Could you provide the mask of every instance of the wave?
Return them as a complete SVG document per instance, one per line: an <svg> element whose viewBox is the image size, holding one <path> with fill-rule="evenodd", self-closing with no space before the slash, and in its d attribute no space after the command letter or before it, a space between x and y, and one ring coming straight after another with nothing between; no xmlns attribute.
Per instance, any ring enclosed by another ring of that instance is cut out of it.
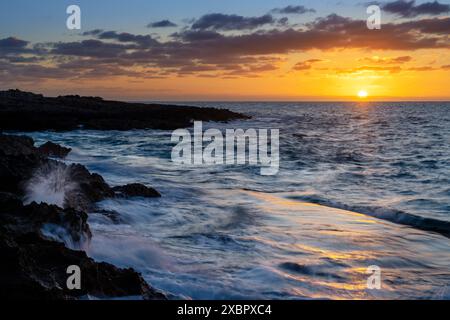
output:
<svg viewBox="0 0 450 320"><path fill-rule="evenodd" d="M408 213L400 210L380 207L372 206L362 206L348 205L341 203L323 199L315 196L299 196L296 195L287 197L292 200L296 200L305 201L317 204L335 208L359 213L363 214L394 223L411 227L424 231L434 232L442 235L450 239L450 222L437 219L424 217Z"/></svg>
<svg viewBox="0 0 450 320"><path fill-rule="evenodd" d="M56 205L62 208L66 201L66 195L77 188L77 184L73 182L70 178L68 167L55 162L56 163L50 163L41 167L35 171L31 179L25 184L25 192L24 203L29 204L33 202L40 203L44 203Z"/></svg>

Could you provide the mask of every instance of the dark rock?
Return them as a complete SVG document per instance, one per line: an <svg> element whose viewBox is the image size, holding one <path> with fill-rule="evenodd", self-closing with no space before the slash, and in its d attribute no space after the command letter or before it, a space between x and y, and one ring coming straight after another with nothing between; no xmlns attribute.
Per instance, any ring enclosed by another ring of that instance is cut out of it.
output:
<svg viewBox="0 0 450 320"><path fill-rule="evenodd" d="M35 233L47 238L42 232L45 227L50 231L53 229L59 231L52 234L52 239L70 244L75 247L81 247L91 239L91 232L87 220L88 217L86 213L72 209L63 209L56 206L43 203L40 204L34 203L24 206L20 200L12 194L0 193L0 222L2 226L7 226L9 230L22 234L27 233Z"/></svg>
<svg viewBox="0 0 450 320"><path fill-rule="evenodd" d="M13 193L17 194L23 192L23 182L31 178L34 169L45 163L45 159L38 153L31 138L19 136L1 135L0 133L0 191Z"/></svg>
<svg viewBox="0 0 450 320"><path fill-rule="evenodd" d="M0 231L0 252L2 259L0 266L0 299L16 300L49 300L62 299L66 300L77 299L90 295L99 298L111 298L140 297L144 299L165 299L164 295L149 287L140 274L131 269L121 269L106 263L97 263L87 256L85 252L70 250L62 244L43 239L34 233L22 234L14 237L1 226ZM67 268L73 265L79 266L81 273L81 290L68 290L66 283L68 277Z"/></svg>
<svg viewBox="0 0 450 320"><path fill-rule="evenodd" d="M34 146L33 140L26 137L0 135L0 256L2 260L0 264L0 299L30 299L34 300L77 299L88 295L101 298L140 297L146 299L165 299L164 295L149 287L140 275L131 269L121 269L106 263L98 263L88 257L85 252L73 250L82 248L89 242L91 235L85 210L93 207L95 202L116 195L100 175L90 173L86 168L80 165L68 165L48 158ZM39 181L46 178L51 192L64 190L65 194L65 208L43 203L33 203L23 206L22 199L26 186ZM68 290L66 284L68 276L67 269L71 265L79 266L81 270L81 290ZM25 96L35 102L35 96ZM19 95L22 99L20 93L12 92L11 96Z"/></svg>
<svg viewBox="0 0 450 320"><path fill-rule="evenodd" d="M65 206L75 208L79 210L89 211L93 208L95 203L104 199L114 197L114 192L99 174L91 173L83 166L78 164L73 164L68 167L69 179L77 184L77 188L66 195L66 201Z"/></svg>
<svg viewBox="0 0 450 320"><path fill-rule="evenodd" d="M7 135L0 135L0 192L7 192L19 195L23 195L27 185L33 183L33 181L42 177L52 177L55 190L69 183L75 186L66 192L66 197L64 206L83 211L87 211L93 207L94 203L114 196L115 194L109 186L99 174L91 173L83 166L78 164L69 165L53 160L47 159L39 149L35 147L32 138ZM54 171L59 171L57 176ZM59 172L64 172L61 177Z"/></svg>
<svg viewBox="0 0 450 320"><path fill-rule="evenodd" d="M82 127L87 129L108 130L153 129L159 129L172 130L191 126L193 120L202 121L228 121L238 119L249 119L247 116L224 109L191 107L187 106L173 106L157 104L129 103L114 101L107 101L97 97L64 96L55 98L49 98L16 90L0 92L0 130L13 130L28 131L51 130L65 131L72 130Z"/></svg>
<svg viewBox="0 0 450 320"><path fill-rule="evenodd" d="M100 298L141 297L145 299L165 299L164 295L149 287L139 274L131 269L121 269L106 263L98 263L88 257L85 252L72 250L65 247L63 243L52 241L42 231L45 226L52 225L62 228L66 237L70 238L73 243L83 241L84 236L91 237L86 214L72 209L63 209L50 205L33 203L27 206L23 206L19 198L12 194L6 193L0 193L0 255L2 259L0 266L0 299L31 299L35 300L62 299L76 299L89 295ZM67 268L72 265L80 266L81 272L81 290L67 290L66 282L68 277Z"/></svg>
<svg viewBox="0 0 450 320"><path fill-rule="evenodd" d="M9 193L0 192L0 214L5 213L10 213L19 208L22 206L22 202L20 198L17 196L13 194Z"/></svg>
<svg viewBox="0 0 450 320"><path fill-rule="evenodd" d="M146 197L148 198L161 197L161 194L153 188L148 187L144 185L136 183L132 184L130 184L123 186L118 186L111 189L119 196L130 197Z"/></svg>
<svg viewBox="0 0 450 320"><path fill-rule="evenodd" d="M71 148L67 148L51 142L50 141L38 147L38 151L43 155L47 157L62 158L62 159L66 157L72 150Z"/></svg>
<svg viewBox="0 0 450 320"><path fill-rule="evenodd" d="M0 152L7 156L31 155L35 155L37 153L35 148L33 139L29 137L25 136L1 135L0 136Z"/></svg>

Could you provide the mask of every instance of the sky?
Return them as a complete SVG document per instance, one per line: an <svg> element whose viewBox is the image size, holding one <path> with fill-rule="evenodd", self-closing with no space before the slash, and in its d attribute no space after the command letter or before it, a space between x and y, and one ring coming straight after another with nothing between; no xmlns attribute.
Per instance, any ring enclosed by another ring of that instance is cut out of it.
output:
<svg viewBox="0 0 450 320"><path fill-rule="evenodd" d="M374 100L450 100L450 0L423 0L347 1L205 0L121 0L39 0L0 1L0 90L15 88L53 96L69 94L92 95L121 100L183 100L357 100L359 94ZM81 10L81 30L69 30L65 24L69 15L65 12L69 5L78 5ZM374 4L381 8L381 30L367 29L367 7Z"/></svg>

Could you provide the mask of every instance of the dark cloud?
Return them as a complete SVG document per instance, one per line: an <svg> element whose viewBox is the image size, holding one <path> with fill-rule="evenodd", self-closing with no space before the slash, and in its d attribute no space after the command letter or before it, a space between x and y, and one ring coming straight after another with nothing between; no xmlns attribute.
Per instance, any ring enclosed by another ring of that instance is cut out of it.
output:
<svg viewBox="0 0 450 320"><path fill-rule="evenodd" d="M1 39L0 42L0 48L7 48L5 49L11 48L15 49L20 48L25 48L28 44L29 42L13 37L7 37L9 38Z"/></svg>
<svg viewBox="0 0 450 320"><path fill-rule="evenodd" d="M450 10L450 5L442 4L437 1L424 3L417 5L415 0L398 0L396 1L390 2L383 5L382 8L387 12L403 17L415 17L421 15L437 15L449 12Z"/></svg>
<svg viewBox="0 0 450 320"><path fill-rule="evenodd" d="M425 34L433 34L450 35L450 18L446 18L438 19L424 19L417 21L411 21L403 23L400 26L402 27L402 31L405 32L410 28L411 30L415 30Z"/></svg>
<svg viewBox="0 0 450 320"><path fill-rule="evenodd" d="M220 39L226 37L221 34L215 31L201 30L186 30L181 32L175 33L171 35L173 38L181 40L187 42L193 42L202 41L215 40Z"/></svg>
<svg viewBox="0 0 450 320"><path fill-rule="evenodd" d="M285 17L281 18L278 21L278 25L281 26L288 26L289 24L289 18Z"/></svg>
<svg viewBox="0 0 450 320"><path fill-rule="evenodd" d="M25 53L30 51L27 47L29 44L29 42L13 37L7 37L9 38L0 39L0 54L21 53Z"/></svg>
<svg viewBox="0 0 450 320"><path fill-rule="evenodd" d="M223 31L232 30L250 30L255 29L262 26L276 23L276 19L275 19L269 14L258 17L247 17L236 15L232 15L217 13L211 13L213 14L208 14L201 17L192 24L192 29L197 30L225 30Z"/></svg>
<svg viewBox="0 0 450 320"><path fill-rule="evenodd" d="M116 40L120 42L129 43L135 43L141 46L151 46L157 44L158 42L149 35L135 35L128 33L118 33L115 31L108 31L97 34L97 37L100 39Z"/></svg>
<svg viewBox="0 0 450 320"><path fill-rule="evenodd" d="M0 39L0 60L3 60L4 62L17 63L29 63L36 62L45 58L36 56L36 55L40 53L45 54L45 50L42 50L38 47L30 46L30 42L13 37L9 37L4 39Z"/></svg>
<svg viewBox="0 0 450 320"><path fill-rule="evenodd" d="M125 53L127 49L130 49L130 47L124 45L113 43L108 43L98 40L90 40L86 40L79 42L69 42L67 43L61 42L53 44L53 47L50 54L71 56L86 57L102 58L113 57L118 57L121 53Z"/></svg>
<svg viewBox="0 0 450 320"><path fill-rule="evenodd" d="M315 13L316 11L317 10L307 8L301 5L296 6L290 5L283 8L277 8L272 10L271 12L279 14L296 14Z"/></svg>
<svg viewBox="0 0 450 320"><path fill-rule="evenodd" d="M87 31L81 34L84 36L94 36L98 35L104 31L101 29L96 29L88 31Z"/></svg>
<svg viewBox="0 0 450 320"><path fill-rule="evenodd" d="M230 29L222 24L220 28L216 25L200 28L188 28L173 34L166 40L155 39L148 35L137 35L123 32L98 30L88 31L84 34L90 39L72 42L44 43L32 45L26 41L14 38L0 39L0 63L6 67L1 71L2 77L6 72L11 80L15 71L23 79L34 74L38 77L56 78L69 77L82 78L122 76L145 78L157 78L177 75L182 76L193 74L200 76L237 77L241 76L254 77L264 72L277 70L280 64L280 57L287 53L303 52L314 49L321 50L344 49L401 50L410 51L422 49L450 48L448 38L450 34L450 18L432 18L395 23L384 23L382 31L368 30L364 20L356 20L334 14L317 19L297 29L293 28L281 28L275 24L272 28L231 34L219 31ZM366 66L353 70L353 72L385 71L390 72L398 72L398 65L409 62L412 57L403 55L391 58L382 58L377 61L364 60ZM319 61L315 58L297 63L293 70L306 70ZM40 68L35 59L42 59L47 63ZM30 71L23 70L30 66Z"/></svg>
<svg viewBox="0 0 450 320"><path fill-rule="evenodd" d="M149 28L159 28L172 27L176 27L178 26L174 23L168 20L161 20L156 22L150 23L146 26Z"/></svg>

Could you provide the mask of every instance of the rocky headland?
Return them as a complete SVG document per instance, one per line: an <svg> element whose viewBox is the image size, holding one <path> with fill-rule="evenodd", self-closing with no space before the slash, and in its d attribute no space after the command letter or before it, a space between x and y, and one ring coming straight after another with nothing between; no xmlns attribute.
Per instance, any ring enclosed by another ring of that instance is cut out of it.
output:
<svg viewBox="0 0 450 320"><path fill-rule="evenodd" d="M83 250L92 237L88 222L88 212L95 211L114 221L120 219L118 213L105 211L96 208L96 203L107 198L142 197L160 197L159 192L148 186L136 183L123 186L111 186L99 175L91 172L81 164L67 164L61 160L70 153L72 149L49 142L37 147L30 137L13 135L12 131L22 131L91 129L102 130L161 129L173 129L191 126L193 120L212 121L225 121L248 118L243 115L220 109L140 104L108 101L95 97L68 96L53 98L17 90L0 91L0 255L2 259L0 266L0 299L81 299L98 298L102 299L134 297L140 299L167 299L164 294L154 289L145 282L141 275L132 269L121 269L107 263L99 263L88 257ZM42 178L53 192L61 195L61 199L48 202L29 199L30 186L42 184ZM67 268L72 265L79 266L82 271L81 290L71 290L67 288ZM2 134L7 131L12 134Z"/></svg>
<svg viewBox="0 0 450 320"><path fill-rule="evenodd" d="M156 104L130 103L104 100L98 97L81 97L76 95L68 96L50 97L18 90L0 91L0 129L7 130L30 131L52 130L59 131L68 131L77 129L110 130L155 129L172 130L191 126L193 120L200 121L216 121L220 122L239 119L247 119L247 116L224 109L209 108Z"/></svg>

